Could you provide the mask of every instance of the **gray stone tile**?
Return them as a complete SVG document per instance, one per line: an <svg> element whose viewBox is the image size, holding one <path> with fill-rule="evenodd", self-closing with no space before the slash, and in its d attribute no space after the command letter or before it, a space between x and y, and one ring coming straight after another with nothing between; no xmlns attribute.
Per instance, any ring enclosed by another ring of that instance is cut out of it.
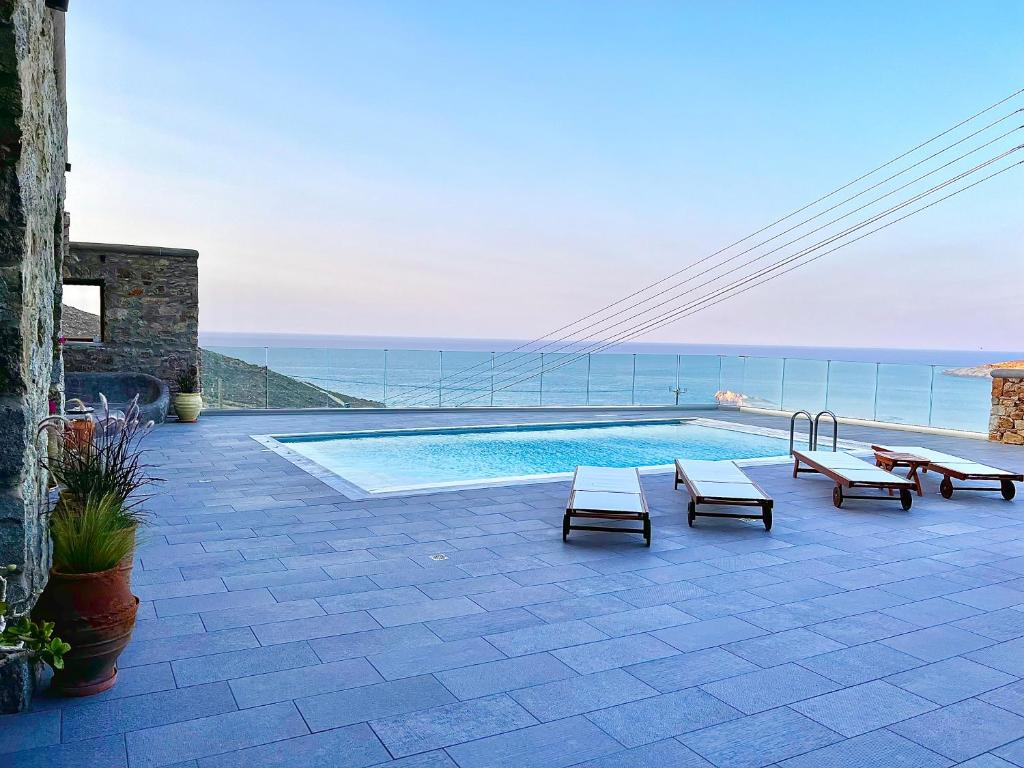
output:
<svg viewBox="0 0 1024 768"><path fill-rule="evenodd" d="M449 747L448 751L461 768L560 768L577 764L582 760L608 755L621 749L620 744L584 717L575 717L533 726Z"/></svg>
<svg viewBox="0 0 1024 768"><path fill-rule="evenodd" d="M4 762L5 768L128 768L123 736L117 735L98 738L86 741L62 744L9 753L5 753Z"/></svg>
<svg viewBox="0 0 1024 768"><path fill-rule="evenodd" d="M252 629L262 646L268 646L310 639L334 636L379 629L380 625L365 612L360 611L340 614L316 615L306 618L298 618L253 626Z"/></svg>
<svg viewBox="0 0 1024 768"><path fill-rule="evenodd" d="M457 701L455 697L430 674L393 682L385 682L296 699L295 703L312 731L326 730L369 720L427 709Z"/></svg>
<svg viewBox="0 0 1024 768"><path fill-rule="evenodd" d="M441 640L425 626L417 624L329 637L310 640L309 643L321 661L327 662L362 656L382 651L442 644Z"/></svg>
<svg viewBox="0 0 1024 768"><path fill-rule="evenodd" d="M924 629L879 641L883 644L926 661L936 661L977 650L993 644L991 639L948 625L943 625Z"/></svg>
<svg viewBox="0 0 1024 768"><path fill-rule="evenodd" d="M1024 718L981 701L971 699L945 707L893 726L891 730L937 753L956 761L963 761L992 750L999 756L1006 756L998 748L1024 736Z"/></svg>
<svg viewBox="0 0 1024 768"><path fill-rule="evenodd" d="M45 712L33 712L0 716L0 750L1 754L33 749L61 743L61 714L57 711L47 711Z"/></svg>
<svg viewBox="0 0 1024 768"><path fill-rule="evenodd" d="M758 670L756 665L719 648L711 648L647 662L626 667L626 671L662 692L674 691Z"/></svg>
<svg viewBox="0 0 1024 768"><path fill-rule="evenodd" d="M515 730L536 724L536 720L513 700L504 695L496 695L466 702L454 703L412 713L372 720L370 724L393 757L402 757L430 750L454 745Z"/></svg>
<svg viewBox="0 0 1024 768"><path fill-rule="evenodd" d="M687 689L612 707L586 715L588 718L626 747L633 747L696 730L739 717L738 712L718 699L698 689Z"/></svg>
<svg viewBox="0 0 1024 768"><path fill-rule="evenodd" d="M589 618L587 622L611 637L615 637L656 630L693 622L697 619L669 605L661 605L648 608L642 608Z"/></svg>
<svg viewBox="0 0 1024 768"><path fill-rule="evenodd" d="M318 664L320 660L307 643L301 642L268 647L249 649L180 660L171 663L176 681L180 687L233 679L249 675L313 665Z"/></svg>
<svg viewBox="0 0 1024 768"><path fill-rule="evenodd" d="M679 654L675 648L647 634L640 634L614 638L552 651L554 656L581 674L588 674Z"/></svg>
<svg viewBox="0 0 1024 768"><path fill-rule="evenodd" d="M732 768L761 768L822 747L840 740L840 735L785 707L729 721L678 737L691 749L716 765Z"/></svg>
<svg viewBox="0 0 1024 768"><path fill-rule="evenodd" d="M529 627L544 625L544 621L521 607L501 611L489 612L426 622L426 626L441 639L447 641L496 634Z"/></svg>
<svg viewBox="0 0 1024 768"><path fill-rule="evenodd" d="M131 732L126 735L126 745L130 765L134 768L154 768L202 757L229 752L307 734L308 730L301 716L292 703L281 703Z"/></svg>
<svg viewBox="0 0 1024 768"><path fill-rule="evenodd" d="M315 600L303 600L280 603L273 603L265 606L236 608L201 613L201 622L208 631L257 625L280 621L324 615L324 611ZM175 617L165 621L176 621L184 617Z"/></svg>
<svg viewBox="0 0 1024 768"><path fill-rule="evenodd" d="M343 762L345 768L361 768L390 761L390 755L366 723L274 742L200 760L198 768L274 768L287 764L301 765L305 768L334 768Z"/></svg>
<svg viewBox="0 0 1024 768"><path fill-rule="evenodd" d="M118 660L119 669L129 667L203 656L235 650L256 648L259 644L249 627L208 633L131 642Z"/></svg>
<svg viewBox="0 0 1024 768"><path fill-rule="evenodd" d="M844 648L842 644L811 631L801 628L797 628L773 634L761 636L728 644L723 647L734 654L763 667L767 667L799 660Z"/></svg>
<svg viewBox="0 0 1024 768"><path fill-rule="evenodd" d="M365 659L357 658L317 665L247 676L231 680L229 684L239 708L247 708L356 687L382 682L383 679Z"/></svg>
<svg viewBox="0 0 1024 768"><path fill-rule="evenodd" d="M594 641L606 638L605 634L583 621L568 621L552 624L535 626L485 636L487 640L506 655L513 656L548 651Z"/></svg>
<svg viewBox="0 0 1024 768"><path fill-rule="evenodd" d="M791 704L792 708L846 737L853 737L924 713L936 708L934 703L882 681L874 681Z"/></svg>
<svg viewBox="0 0 1024 768"><path fill-rule="evenodd" d="M444 619L482 613L484 609L467 597L453 597L449 598L372 609L368 612L381 626L388 627L419 623L432 620Z"/></svg>
<svg viewBox="0 0 1024 768"><path fill-rule="evenodd" d="M493 661L462 668L435 673L435 677L458 698L464 700L556 681L576 676L573 670L548 653L531 655Z"/></svg>
<svg viewBox="0 0 1024 768"><path fill-rule="evenodd" d="M585 675L512 691L509 695L542 722L564 718L657 695L658 691L620 669L612 669L608 671Z"/></svg>
<svg viewBox="0 0 1024 768"><path fill-rule="evenodd" d="M886 681L941 705L947 705L988 692L1013 682L1017 679L1010 675L960 657L956 657L887 677Z"/></svg>
<svg viewBox="0 0 1024 768"><path fill-rule="evenodd" d="M503 654L485 640L480 638L472 638L440 644L401 648L367 656L368 660L381 674L387 681L489 662L504 658Z"/></svg>
<svg viewBox="0 0 1024 768"><path fill-rule="evenodd" d="M233 711L238 708L227 684L222 682L180 689L163 691L107 701L86 704L66 709L63 714L62 740L66 742L84 740Z"/></svg>
<svg viewBox="0 0 1024 768"><path fill-rule="evenodd" d="M869 643L820 655L798 661L800 665L843 685L856 685L921 666L924 662L918 658L877 643Z"/></svg>
<svg viewBox="0 0 1024 768"><path fill-rule="evenodd" d="M590 760L579 764L578 768L669 768L711 768L711 764L673 738L626 750L622 750L606 757Z"/></svg>
<svg viewBox="0 0 1024 768"><path fill-rule="evenodd" d="M830 680L794 664L786 664L704 684L700 687L744 714L753 714L834 691L840 687Z"/></svg>
<svg viewBox="0 0 1024 768"><path fill-rule="evenodd" d="M654 636L680 650L686 652L698 650L754 637L765 634L764 630L736 617L721 617L692 623L653 632Z"/></svg>
<svg viewBox="0 0 1024 768"><path fill-rule="evenodd" d="M888 768L944 768L953 764L949 760L885 729L877 731L830 745L784 761L780 764L781 768L864 768L868 766L884 766Z"/></svg>

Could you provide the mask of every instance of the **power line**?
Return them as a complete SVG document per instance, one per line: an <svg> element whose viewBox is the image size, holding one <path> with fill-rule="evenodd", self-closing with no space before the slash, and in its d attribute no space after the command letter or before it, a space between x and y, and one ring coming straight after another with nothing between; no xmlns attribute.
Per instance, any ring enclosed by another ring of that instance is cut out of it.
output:
<svg viewBox="0 0 1024 768"><path fill-rule="evenodd" d="M731 269L693 287L675 294L659 303L621 319L617 319L608 326L600 329L580 339L573 339L574 345L594 338L633 319L650 313L694 291L767 257L880 201L907 188L920 181L1007 137L1024 126L1019 126L933 169L898 187L779 246L748 260L736 268ZM749 249L725 260L658 294L662 295L692 280L722 267L749 251ZM500 375L506 375L529 364L529 360L514 366L507 363ZM550 354L562 353L567 348L563 347L559 349L553 350Z"/></svg>
<svg viewBox="0 0 1024 768"><path fill-rule="evenodd" d="M695 313L726 299L769 281L819 259L826 255L875 233L1020 165L1024 162L1019 161L857 237L782 271L778 271L782 267L800 259L810 253L876 221L966 177L1017 151L1024 149L1024 145L1019 145L906 201L853 227L841 234L832 236L821 243L783 259L750 275L740 278L702 298L693 300L684 306L619 333L616 338L601 342L589 350L578 353L554 366L533 372L494 390L498 393L544 373L552 371L595 353ZM731 294L734 289L766 275L767 278ZM455 404L464 405L479 399L480 395Z"/></svg>
<svg viewBox="0 0 1024 768"><path fill-rule="evenodd" d="M979 111L950 127L845 184L782 217L754 232L707 256L702 258L671 274L620 299L531 341L521 344L516 347L501 354L489 361L483 361L454 373L448 377L440 376L435 384L422 385L400 396L398 402L416 400L419 395L415 394L416 390L423 390L432 392L443 383L446 379L450 381L464 374L503 358L525 349L542 341L556 334L567 330L587 320L597 316L638 296L680 275L696 266L702 264L732 248L745 242L768 230L869 177L976 119L981 116L1024 93L1024 87ZM940 154L952 147L965 141L1022 110L1018 109L970 135L947 147L936 154ZM901 171L899 175L935 156L933 155ZM895 177L890 178L859 193L856 197ZM489 371L483 371L476 375L489 375ZM540 350L536 349L524 354L534 354ZM853 198L849 199L827 210L831 210ZM787 232L801 225L807 221L790 228ZM655 297L648 297L643 303ZM558 343L557 340L551 343Z"/></svg>

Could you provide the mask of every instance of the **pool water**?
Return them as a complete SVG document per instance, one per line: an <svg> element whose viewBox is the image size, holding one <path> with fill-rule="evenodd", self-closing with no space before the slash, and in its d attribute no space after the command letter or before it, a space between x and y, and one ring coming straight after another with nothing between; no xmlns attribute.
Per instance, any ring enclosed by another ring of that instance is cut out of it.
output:
<svg viewBox="0 0 1024 768"><path fill-rule="evenodd" d="M675 458L708 459L746 459L787 455L788 443L784 439L677 421L644 421L622 423L542 425L309 435L278 436L276 441L370 494L418 488L492 482L497 480L570 473L579 465L614 467L651 467L672 464Z"/></svg>

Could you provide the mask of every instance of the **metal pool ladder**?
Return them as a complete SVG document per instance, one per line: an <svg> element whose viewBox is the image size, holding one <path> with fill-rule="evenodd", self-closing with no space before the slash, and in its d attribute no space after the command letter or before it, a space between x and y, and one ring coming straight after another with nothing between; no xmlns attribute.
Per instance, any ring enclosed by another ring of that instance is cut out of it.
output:
<svg viewBox="0 0 1024 768"><path fill-rule="evenodd" d="M808 449L813 451L816 440L815 437L815 423L813 418L809 412L805 410L798 410L792 414L790 422L789 439L789 452L792 456L794 446L796 422L800 416L805 416L808 421L809 426L808 443Z"/></svg>
<svg viewBox="0 0 1024 768"><path fill-rule="evenodd" d="M828 410L822 410L815 416L813 424L813 450L817 450L818 446L818 440L820 432L820 421L823 416L828 416L832 422L832 451L837 452L838 434L838 421L836 415L832 412Z"/></svg>
<svg viewBox="0 0 1024 768"><path fill-rule="evenodd" d="M794 448L796 422L801 416L805 417L809 423L808 450L817 450L821 419L826 416L832 420L832 451L836 452L838 441L838 421L836 415L828 410L820 411L814 418L807 410L798 410L792 414L790 421L789 440L789 451L791 455Z"/></svg>

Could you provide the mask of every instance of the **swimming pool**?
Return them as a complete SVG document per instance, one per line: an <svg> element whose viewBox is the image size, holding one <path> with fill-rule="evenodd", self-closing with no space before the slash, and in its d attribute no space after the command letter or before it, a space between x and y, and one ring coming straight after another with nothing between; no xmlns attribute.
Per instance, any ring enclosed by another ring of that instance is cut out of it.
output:
<svg viewBox="0 0 1024 768"><path fill-rule="evenodd" d="M670 466L675 458L712 459L754 459L788 455L788 440L764 430L756 434L725 423L706 420L657 420L521 425L263 436L256 438L351 497L439 488L472 487L559 478L571 473L577 465L654 468Z"/></svg>

